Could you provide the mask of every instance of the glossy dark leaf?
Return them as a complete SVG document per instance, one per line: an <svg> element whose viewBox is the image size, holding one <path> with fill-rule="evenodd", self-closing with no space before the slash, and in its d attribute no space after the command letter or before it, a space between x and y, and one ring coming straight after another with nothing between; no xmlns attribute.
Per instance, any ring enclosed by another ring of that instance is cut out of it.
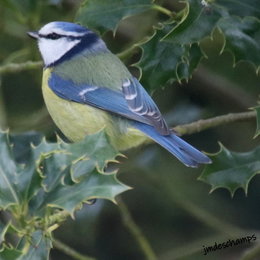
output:
<svg viewBox="0 0 260 260"><path fill-rule="evenodd" d="M223 33L225 37L225 41L224 43L223 50L227 50L231 52L234 58L234 63L237 63L239 61L246 61L250 62L255 65L257 70L259 69L260 65L260 44L259 46L260 38L260 22L258 19L251 17L247 17L243 19L237 18L239 17L229 17L223 18L219 21L218 26Z"/></svg>
<svg viewBox="0 0 260 260"><path fill-rule="evenodd" d="M22 253L21 251L14 249L16 248L12 248L5 246L4 247L0 249L0 260L18 260L21 255L22 257Z"/></svg>
<svg viewBox="0 0 260 260"><path fill-rule="evenodd" d="M49 258L49 254L51 247L51 241L50 237L48 237L41 231L35 231L32 235L30 239L30 245L28 251L25 251L23 255L20 258L19 256L19 260L48 260Z"/></svg>
<svg viewBox="0 0 260 260"><path fill-rule="evenodd" d="M200 60L203 55L201 52L200 47L195 43L190 46L182 46L178 44L174 44L163 40L162 39L169 31L171 29L171 25L166 25L165 27L159 28L154 32L154 34L149 41L140 46L143 52L141 59L136 65L141 68L142 72L142 76L141 80L144 86L151 92L157 88L164 85L168 82L177 80L188 79L193 71L197 66Z"/></svg>
<svg viewBox="0 0 260 260"><path fill-rule="evenodd" d="M186 6L183 12L183 16L180 22L175 25L163 39L165 41L170 42L174 44L189 44L199 42L204 38L211 35L212 32L220 18L226 13L224 10L213 4L206 6L202 4L202 1L196 0L190 0L186 1L185 0Z"/></svg>
<svg viewBox="0 0 260 260"><path fill-rule="evenodd" d="M28 146L29 135L25 137L12 137L12 144L21 148L25 153L25 164L20 164L15 160L13 150L7 133L0 131L0 207L5 209L12 205L19 208L25 203L29 205L28 207L31 216L43 216L48 206L62 208L66 209L72 213L75 208L80 204L91 198L102 198L114 201L114 197L118 194L128 189L128 187L119 182L115 177L115 173L105 174L105 168L108 162L116 162L115 157L120 154L110 145L104 132L101 131L95 135L89 136L81 142L73 144L68 144L60 140L56 143L48 143L44 139L36 146ZM32 134L32 141L39 142L39 138ZM17 159L21 159L18 155Z"/></svg>
<svg viewBox="0 0 260 260"><path fill-rule="evenodd" d="M247 193L249 183L255 175L260 173L260 147L258 147L253 150L249 152L243 153L232 152L227 149L221 144L221 148L219 152L211 157L213 163L206 166L204 170L198 179L212 185L211 192L219 188L225 188L229 190L232 196L238 188L242 188Z"/></svg>

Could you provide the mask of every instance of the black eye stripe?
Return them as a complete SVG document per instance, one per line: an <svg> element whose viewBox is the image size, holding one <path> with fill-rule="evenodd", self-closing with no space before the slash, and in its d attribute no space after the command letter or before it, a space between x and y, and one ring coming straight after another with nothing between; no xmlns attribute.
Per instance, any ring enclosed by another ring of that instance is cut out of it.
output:
<svg viewBox="0 0 260 260"><path fill-rule="evenodd" d="M63 38L68 38L72 40L76 39L80 39L84 36L80 36L64 35L53 33L51 33L46 35L40 34L39 35L40 38L50 39L54 40L59 39L65 37Z"/></svg>
<svg viewBox="0 0 260 260"><path fill-rule="evenodd" d="M40 35L40 37L45 37L43 38L55 40L60 38L64 36L54 33L49 33L51 34L44 35Z"/></svg>

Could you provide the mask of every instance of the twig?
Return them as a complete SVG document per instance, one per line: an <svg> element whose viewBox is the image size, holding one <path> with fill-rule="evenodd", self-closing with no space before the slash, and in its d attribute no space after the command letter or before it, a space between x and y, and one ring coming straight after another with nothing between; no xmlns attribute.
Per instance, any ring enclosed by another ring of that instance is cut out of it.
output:
<svg viewBox="0 0 260 260"><path fill-rule="evenodd" d="M4 65L0 66L0 75L2 75L8 73L15 73L27 70L37 69L42 67L43 65L44 64L40 61L32 62L34 61L26 61L28 62L20 63L11 63Z"/></svg>
<svg viewBox="0 0 260 260"><path fill-rule="evenodd" d="M146 259L151 260L156 260L157 258L151 247L149 243L145 237L142 232L136 224L133 219L127 207L124 202L120 199L118 198L117 200L119 208L123 221L124 225L128 228L129 232L131 233L138 243L143 252L143 253L146 257Z"/></svg>
<svg viewBox="0 0 260 260"><path fill-rule="evenodd" d="M249 112L236 113L232 113L225 115L219 116L208 119L203 120L199 120L195 122L174 127L173 130L177 132L177 133L181 135L197 133L210 128L222 125L224 124L225 125L229 123L244 121L253 120L256 118L256 113L255 111L251 111Z"/></svg>
<svg viewBox="0 0 260 260"><path fill-rule="evenodd" d="M72 257L77 260L95 260L95 258L83 255L79 253L73 249L62 242L56 239L54 239L53 242L53 244L55 248Z"/></svg>
<svg viewBox="0 0 260 260"><path fill-rule="evenodd" d="M152 7L153 9L158 11L170 17L174 17L172 16L177 14L173 12L168 9L163 7L159 5L154 4Z"/></svg>

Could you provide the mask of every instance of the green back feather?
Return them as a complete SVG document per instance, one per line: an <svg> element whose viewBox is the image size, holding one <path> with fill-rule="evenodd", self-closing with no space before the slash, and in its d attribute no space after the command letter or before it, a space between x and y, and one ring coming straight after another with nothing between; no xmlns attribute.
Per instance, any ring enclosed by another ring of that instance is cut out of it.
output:
<svg viewBox="0 0 260 260"><path fill-rule="evenodd" d="M97 86L101 86L121 91L123 81L131 76L130 73L123 63L113 54L109 50L108 52L95 54L88 54L84 53L76 56L68 61L66 61L59 65L54 67L53 71L65 79L69 79L74 81L75 83L80 84L84 83Z"/></svg>

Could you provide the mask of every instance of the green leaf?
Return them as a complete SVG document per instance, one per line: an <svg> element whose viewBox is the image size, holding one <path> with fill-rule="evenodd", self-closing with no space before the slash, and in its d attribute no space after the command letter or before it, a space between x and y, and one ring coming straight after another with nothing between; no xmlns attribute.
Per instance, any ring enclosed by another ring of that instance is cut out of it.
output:
<svg viewBox="0 0 260 260"><path fill-rule="evenodd" d="M143 52L142 56L140 60L136 65L141 68L142 72L142 82L145 87L152 92L157 88L165 84L169 81L188 79L193 71L197 66L203 54L202 53L199 46L195 43L190 46L183 46L162 40L163 37L168 33L172 26L173 25L169 24L157 29L154 33L150 40L144 43L141 47Z"/></svg>
<svg viewBox="0 0 260 260"><path fill-rule="evenodd" d="M121 20L126 18L146 11L152 8L152 2L154 1L148 0L97 0L93 1L89 0L85 0L79 9L75 19L77 23L78 22L92 29L97 29L102 33L108 30L112 30L115 32L118 24Z"/></svg>
<svg viewBox="0 0 260 260"><path fill-rule="evenodd" d="M15 249L15 248L5 246L1 249L0 250L0 260L18 260L19 258L22 254L22 252L20 251Z"/></svg>
<svg viewBox="0 0 260 260"><path fill-rule="evenodd" d="M70 144L66 143L59 139L57 143L49 143L44 139L40 140L40 135L33 133L9 138L7 132L0 132L0 209L7 209L12 214L16 221L15 226L9 225L0 225L0 238L4 245L1 249L0 254L0 259L11 260L47 260L51 246L50 235L46 236L52 229L56 227L56 223L63 221L64 217L59 217L59 213L63 213L60 209L65 210L66 217L68 213L72 215L76 209L80 208L81 204L93 198L101 198L115 201L115 196L129 189L128 187L117 180L116 175L116 171L107 173L106 169L109 162L117 162L115 158L120 155L110 144L104 131L88 136L81 142ZM11 247L5 245L5 235L9 232L17 235L22 238L19 246L23 251L16 250ZM30 145L30 139L34 144Z"/></svg>
<svg viewBox="0 0 260 260"><path fill-rule="evenodd" d="M116 172L105 174L104 169L108 162L116 162L115 157L119 154L109 143L105 133L102 131L94 135L86 137L86 139L79 143L71 144L67 144L61 141L59 145L61 150L66 151L66 153L56 153L48 158L43 160L40 168L41 174L44 178L44 185L46 193L43 195L36 196L33 202L33 210L42 213L45 205L53 207L61 208L73 214L73 212L81 203L94 198L102 198L114 201L114 197L118 194L129 189L128 187L117 180L115 176ZM54 171L56 174L52 175Z"/></svg>
<svg viewBox="0 0 260 260"><path fill-rule="evenodd" d="M258 137L260 134L260 106L255 107L253 108L256 112L256 124L257 122L256 128L256 132L254 138Z"/></svg>
<svg viewBox="0 0 260 260"><path fill-rule="evenodd" d="M71 153L72 157L74 160L82 156L83 156L92 160L94 165L95 165L100 172L103 172L105 166L106 166L107 162L112 162L112 161L116 162L115 157L120 154L110 145L106 135L104 131L101 131L91 136L89 136L84 140L82 142L73 144L69 144L62 142L61 144L61 148L67 150Z"/></svg>
<svg viewBox="0 0 260 260"><path fill-rule="evenodd" d="M184 48L184 53L182 57L182 59L177 66L176 70L176 74L178 81L180 81L184 79L187 80L190 78L193 72L197 67L200 61L204 55L200 48L198 44L195 43L191 45L186 46L188 45L183 46Z"/></svg>
<svg viewBox="0 0 260 260"><path fill-rule="evenodd" d="M65 209L71 213L83 202L93 198L102 198L114 201L114 197L118 194L128 189L128 187L117 180L115 176L116 172L106 174L104 169L109 162L117 162L115 159L119 154L109 143L105 133L102 131L87 137L81 142L72 144L68 144L60 140L56 143L49 143L43 139L37 146L30 146L28 153L28 136L25 138L12 138L14 147L18 146L17 141L22 141L26 146L18 145L27 154L22 160L26 164L22 165L14 161L14 155L7 133L0 131L0 208L7 208L11 205L14 205L21 210L29 209L29 216L43 216L48 213L49 215L48 207L56 207ZM39 141L38 136L32 135L33 139L37 144ZM23 214L28 214L24 211Z"/></svg>
<svg viewBox="0 0 260 260"><path fill-rule="evenodd" d="M73 212L77 206L81 203L94 198L104 198L109 200L114 201L114 197L118 194L128 189L128 187L124 185L117 180L114 175L102 175L99 173L94 171L78 183L72 185L68 185L64 186L60 185L56 188L54 192L50 192L50 194L46 197L45 201L49 206L61 208L73 214Z"/></svg>
<svg viewBox="0 0 260 260"><path fill-rule="evenodd" d="M260 147L258 147L253 150L249 152L243 153L232 152L227 149L221 144L221 148L219 152L211 157L213 163L206 166L204 170L198 179L212 185L211 192L219 188L225 188L229 190L232 196L238 188L243 188L246 194L247 194L248 187L249 183L254 176L260 172Z"/></svg>
<svg viewBox="0 0 260 260"><path fill-rule="evenodd" d="M189 44L201 41L204 38L211 35L212 32L220 18L226 12L217 6L218 5L211 4L207 7L202 5L201 1L197 0L185 0L186 6L183 10L183 16L180 22L170 30L168 34L162 40L169 42L182 45L185 44Z"/></svg>
<svg viewBox="0 0 260 260"><path fill-rule="evenodd" d="M44 235L42 231L37 231L33 233L31 238L30 239L30 246L28 251L26 252L20 257L16 260L48 260L49 258L49 253L52 245L51 242L50 238Z"/></svg>
<svg viewBox="0 0 260 260"><path fill-rule="evenodd" d="M223 46L222 51L226 50L230 51L233 55L234 59L234 65L239 61L246 61L250 62L255 65L258 71L260 67L260 44L259 46L260 38L260 22L258 19L251 17L246 17L243 19L236 17L228 17L220 20L218 26L223 33L225 37L224 45Z"/></svg>
<svg viewBox="0 0 260 260"><path fill-rule="evenodd" d="M218 4L210 3L206 5L202 5L201 1L197 0L187 0L185 9L183 11L183 18L162 40L176 44L188 44L201 41L206 37L210 37L215 28L219 28L224 34L224 44L221 52L228 49L233 55L235 64L240 61L248 61L255 65L257 71L259 70L260 62L260 48L259 44L260 38L260 21L255 17L245 17L242 19L231 14L243 14L255 14L259 13L259 6L257 7L255 2L252 0L255 7L253 12L252 7L249 3L245 3L245 1L223 1L215 2ZM245 11L241 13L238 12L238 6L243 7Z"/></svg>
<svg viewBox="0 0 260 260"><path fill-rule="evenodd" d="M9 224L10 226L9 222L8 224L3 224L1 221L0 224L0 246L5 240L5 236L9 228Z"/></svg>
<svg viewBox="0 0 260 260"><path fill-rule="evenodd" d="M6 132L1 132L0 130L0 208L4 209L11 205L15 204L19 204L20 200L18 189L17 187L18 183L18 177L17 173L19 169L14 161L14 158L9 143L8 136Z"/></svg>

